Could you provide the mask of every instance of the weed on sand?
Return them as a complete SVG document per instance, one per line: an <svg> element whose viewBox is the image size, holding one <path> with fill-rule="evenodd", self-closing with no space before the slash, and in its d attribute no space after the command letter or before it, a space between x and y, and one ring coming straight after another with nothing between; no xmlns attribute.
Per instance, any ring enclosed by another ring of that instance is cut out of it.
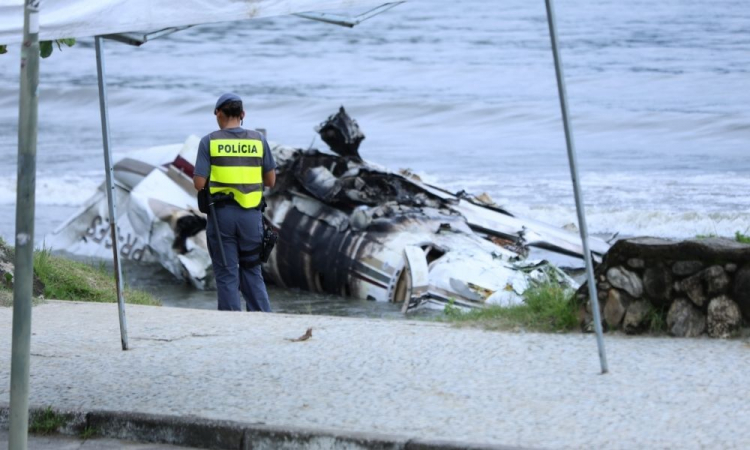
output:
<svg viewBox="0 0 750 450"><path fill-rule="evenodd" d="M575 329L578 325L575 305L573 301L573 291L554 282L548 282L534 285L524 292L524 303L508 307L492 306L465 312L460 308L448 304L443 315L438 320L462 326L468 326L481 328L489 330L506 330L523 329L529 331L556 332L563 332Z"/></svg>
<svg viewBox="0 0 750 450"><path fill-rule="evenodd" d="M79 435L79 437L85 441L86 440L90 439L99 435L99 431L95 428L87 425Z"/></svg>
<svg viewBox="0 0 750 450"><path fill-rule="evenodd" d="M48 435L57 432L59 428L65 424L65 417L53 411L51 407L47 407L45 410L32 415L30 424L29 425L29 432L35 434Z"/></svg>
<svg viewBox="0 0 750 450"><path fill-rule="evenodd" d="M45 297L51 299L97 302L117 302L117 297L114 279L106 271L103 266L95 267L79 262L52 255L49 249L42 249L34 253L34 271L45 286L44 291ZM124 296L127 303L149 305L160 305L160 302L149 294L142 291L125 289Z"/></svg>
<svg viewBox="0 0 750 450"><path fill-rule="evenodd" d="M750 232L750 227L743 232L737 231L736 230L733 240L740 243L746 244L750 244L750 235L747 233ZM714 233L710 233L708 234L699 234L695 236L698 239L704 239L722 237ZM731 237L727 237L727 239L732 239Z"/></svg>

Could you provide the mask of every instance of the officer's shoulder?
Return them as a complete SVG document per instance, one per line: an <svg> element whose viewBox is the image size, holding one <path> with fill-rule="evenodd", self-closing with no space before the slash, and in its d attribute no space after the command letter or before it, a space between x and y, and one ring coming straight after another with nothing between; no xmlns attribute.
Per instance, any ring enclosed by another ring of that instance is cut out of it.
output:
<svg viewBox="0 0 750 450"><path fill-rule="evenodd" d="M265 138L264 137L260 131L249 129L245 129L246 135L248 138L253 139L262 140Z"/></svg>
<svg viewBox="0 0 750 450"><path fill-rule="evenodd" d="M211 134L207 134L200 139L199 143L199 147L202 146L208 146L209 143L211 138Z"/></svg>
<svg viewBox="0 0 750 450"><path fill-rule="evenodd" d="M202 138L202 141L208 141L217 137L218 134L222 132L222 130L216 130L206 135Z"/></svg>

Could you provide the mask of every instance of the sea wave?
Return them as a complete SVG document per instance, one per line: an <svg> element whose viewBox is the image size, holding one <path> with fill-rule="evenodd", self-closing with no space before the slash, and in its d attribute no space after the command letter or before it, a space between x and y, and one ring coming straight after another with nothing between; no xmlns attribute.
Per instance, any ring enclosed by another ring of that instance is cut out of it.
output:
<svg viewBox="0 0 750 450"><path fill-rule="evenodd" d="M80 206L95 193L103 178L100 173L99 177L94 175L85 178L70 176L57 177L51 176L38 177L36 181L36 190L35 194L37 207L44 205L55 206ZM10 178L0 178L0 205L12 205L16 203L17 184L16 177Z"/></svg>
<svg viewBox="0 0 750 450"><path fill-rule="evenodd" d="M653 236L677 239L684 239L702 236L734 237L736 232L747 234L750 230L750 212L723 211L715 212L697 211L687 212L632 208L626 209L613 209L597 206L586 208L586 220L589 233L593 235L626 237L637 236ZM542 206L530 207L523 205L510 205L509 209L518 216L531 218L569 229L577 229L578 220L575 208L555 206Z"/></svg>
<svg viewBox="0 0 750 450"><path fill-rule="evenodd" d="M588 228L591 234L611 235L616 233L627 236L644 235L678 238L686 238L702 235L733 236L738 231L745 233L750 229L750 198L744 194L750 187L750 175L731 172L719 173L679 174L666 172L648 173L590 173L580 178ZM471 194L488 193L495 202L518 216L531 218L559 226L578 223L571 181L563 175L535 174L519 174L499 181L486 177L475 177L441 183L453 191L465 190ZM441 177L428 176L425 181L440 185Z"/></svg>

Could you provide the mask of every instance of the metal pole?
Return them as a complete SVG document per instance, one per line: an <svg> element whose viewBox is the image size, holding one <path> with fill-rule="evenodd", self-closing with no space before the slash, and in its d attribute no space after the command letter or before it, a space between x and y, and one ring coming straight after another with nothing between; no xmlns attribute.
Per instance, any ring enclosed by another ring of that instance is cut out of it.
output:
<svg viewBox="0 0 750 450"><path fill-rule="evenodd" d="M608 373L608 368L603 338L599 307L591 256L589 248L587 227L585 217L584 205L578 177L577 164L572 128L570 123L563 69L558 46L556 27L556 22L552 0L545 0L552 49L556 72L558 89L564 127L568 155L580 231L586 268L588 289L593 316L602 374Z"/></svg>
<svg viewBox="0 0 750 450"><path fill-rule="evenodd" d="M118 232L116 222L115 188L113 182L113 172L109 132L107 97L105 78L103 47L103 39L98 35L95 40L100 110L103 142L108 204L114 267L114 271L116 282L122 350L128 350L127 326L123 293L123 287L121 269L119 261L118 240Z"/></svg>
<svg viewBox="0 0 750 450"><path fill-rule="evenodd" d="M19 106L16 221L13 317L10 395L9 450L23 450L27 449L28 431L29 376L32 295L33 289L33 268L36 158L37 137L39 62L39 0L27 0L24 12L24 35L21 54L20 93Z"/></svg>

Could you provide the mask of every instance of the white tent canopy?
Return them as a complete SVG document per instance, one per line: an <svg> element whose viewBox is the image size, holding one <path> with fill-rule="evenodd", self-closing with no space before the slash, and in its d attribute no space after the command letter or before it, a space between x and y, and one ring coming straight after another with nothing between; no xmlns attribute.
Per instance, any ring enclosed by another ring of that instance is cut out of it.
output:
<svg viewBox="0 0 750 450"><path fill-rule="evenodd" d="M236 21L256 18L297 14L346 8L369 7L384 4L384 0L159 0L42 0L38 19L40 40L87 37L139 31L149 31L211 23ZM0 0L0 44L17 44L23 41L24 0Z"/></svg>

